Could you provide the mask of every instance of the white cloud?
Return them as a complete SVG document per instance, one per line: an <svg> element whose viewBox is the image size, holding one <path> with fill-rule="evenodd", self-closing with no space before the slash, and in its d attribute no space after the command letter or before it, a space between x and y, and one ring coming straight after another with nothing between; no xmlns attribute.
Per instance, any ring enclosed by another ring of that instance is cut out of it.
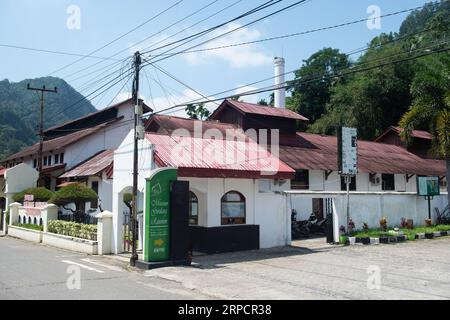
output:
<svg viewBox="0 0 450 320"><path fill-rule="evenodd" d="M248 95L240 97L239 101L243 101L248 103L252 103L256 104L260 99L257 93L254 95ZM259 88L252 86L245 86L239 85L240 88L235 91L235 94L238 95L251 91L258 90Z"/></svg>
<svg viewBox="0 0 450 320"><path fill-rule="evenodd" d="M267 65L272 63L272 58L262 51L258 45L254 44L239 46L207 51L185 54L186 59L192 64L197 65L203 63L209 59L218 59L226 61L234 68L238 68L257 67L263 65ZM193 50L215 47L226 46L232 44L257 40L262 36L259 30L252 28L245 27L220 38L207 43L204 45ZM213 32L211 38L212 38L240 27L243 25L237 23L232 23Z"/></svg>
<svg viewBox="0 0 450 320"><path fill-rule="evenodd" d="M148 105L155 109L155 111L159 111L173 106L179 104L190 102L195 100L202 101L207 99L195 92L191 90L186 89L179 95L171 95L160 97L155 97L152 101L148 100L145 100ZM168 111L162 113L164 114L183 117L187 117L184 107L181 107ZM217 104L211 102L206 104L206 107L212 112L217 108ZM208 99L213 99L213 97L208 97Z"/></svg>

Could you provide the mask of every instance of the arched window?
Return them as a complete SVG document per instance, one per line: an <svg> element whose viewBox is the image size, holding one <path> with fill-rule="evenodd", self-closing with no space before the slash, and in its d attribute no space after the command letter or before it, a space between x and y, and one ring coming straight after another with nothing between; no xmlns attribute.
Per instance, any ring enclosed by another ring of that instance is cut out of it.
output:
<svg viewBox="0 0 450 320"><path fill-rule="evenodd" d="M190 191L189 194L189 224L192 225L198 225L198 199L196 195L194 193Z"/></svg>
<svg viewBox="0 0 450 320"><path fill-rule="evenodd" d="M245 197L240 193L236 191L230 191L223 196L221 200L221 225L240 224L246 224L246 214Z"/></svg>

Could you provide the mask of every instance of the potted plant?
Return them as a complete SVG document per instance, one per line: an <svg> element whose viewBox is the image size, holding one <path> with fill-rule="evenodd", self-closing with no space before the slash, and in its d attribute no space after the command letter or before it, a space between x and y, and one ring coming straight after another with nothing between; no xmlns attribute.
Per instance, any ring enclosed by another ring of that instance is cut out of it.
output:
<svg viewBox="0 0 450 320"><path fill-rule="evenodd" d="M387 232L387 218L385 217L383 217L379 222L381 230L384 232Z"/></svg>
<svg viewBox="0 0 450 320"><path fill-rule="evenodd" d="M369 230L369 226L367 222L363 222L363 230L364 232L368 232Z"/></svg>
<svg viewBox="0 0 450 320"><path fill-rule="evenodd" d="M425 219L425 223L426 227L431 227L432 225L432 220L430 219Z"/></svg>
<svg viewBox="0 0 450 320"><path fill-rule="evenodd" d="M348 238L346 234L346 231L344 226L342 224L339 229L340 233L340 244L345 244L343 245L347 244Z"/></svg>

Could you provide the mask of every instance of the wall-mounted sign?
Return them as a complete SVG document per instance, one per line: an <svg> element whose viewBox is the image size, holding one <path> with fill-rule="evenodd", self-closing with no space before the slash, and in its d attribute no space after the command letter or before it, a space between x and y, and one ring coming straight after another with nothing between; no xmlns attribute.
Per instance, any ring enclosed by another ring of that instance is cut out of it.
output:
<svg viewBox="0 0 450 320"><path fill-rule="evenodd" d="M168 260L170 256L170 191L171 183L177 179L177 170L173 168L157 169L152 176L146 182L145 224L144 255L144 260L148 262L154 262Z"/></svg>
<svg viewBox="0 0 450 320"><path fill-rule="evenodd" d="M428 177L421 176L417 177L417 190L418 196L424 196L429 197L436 196L440 195L440 191L439 178L437 177Z"/></svg>
<svg viewBox="0 0 450 320"><path fill-rule="evenodd" d="M24 201L29 202L33 202L34 200L34 195L30 194L32 195L24 195Z"/></svg>
<svg viewBox="0 0 450 320"><path fill-rule="evenodd" d="M342 175L356 175L358 172L358 149L357 130L356 128L340 127L338 131L338 163L339 173Z"/></svg>

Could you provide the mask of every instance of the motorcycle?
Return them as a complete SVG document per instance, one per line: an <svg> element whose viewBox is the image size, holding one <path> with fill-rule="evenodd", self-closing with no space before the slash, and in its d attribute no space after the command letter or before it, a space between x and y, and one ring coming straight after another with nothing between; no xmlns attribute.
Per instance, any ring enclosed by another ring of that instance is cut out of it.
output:
<svg viewBox="0 0 450 320"><path fill-rule="evenodd" d="M295 209L293 209L291 215L292 239L308 238L312 234L318 234L325 233L327 218L319 220L313 212L308 219L309 220L297 221L297 213Z"/></svg>

